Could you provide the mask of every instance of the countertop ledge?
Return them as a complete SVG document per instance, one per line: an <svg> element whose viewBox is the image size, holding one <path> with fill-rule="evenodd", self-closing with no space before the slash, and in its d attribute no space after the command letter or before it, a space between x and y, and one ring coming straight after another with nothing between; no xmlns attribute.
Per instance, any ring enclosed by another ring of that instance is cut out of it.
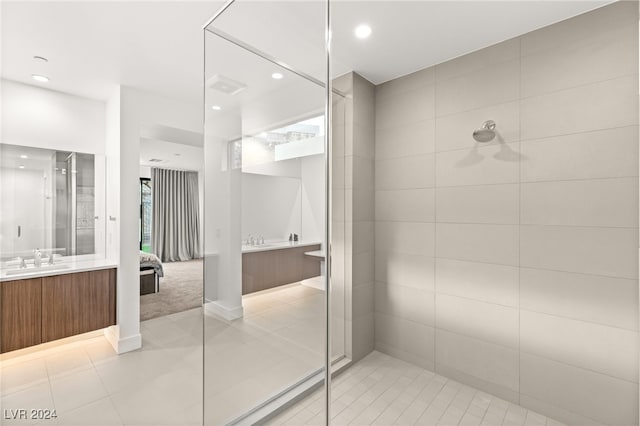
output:
<svg viewBox="0 0 640 426"><path fill-rule="evenodd" d="M285 241L283 242L266 242L265 244L253 246L242 244L242 253L249 253L266 251L286 249L300 247L313 246L322 244L318 241L303 241L293 242Z"/></svg>
<svg viewBox="0 0 640 426"><path fill-rule="evenodd" d="M106 269L117 268L117 264L113 261L105 259L93 259L95 260L63 261L55 265L69 265L60 269L40 270L37 268L29 268L22 273L13 275L7 275L5 270L0 270L0 282L4 282L35 278L60 275L83 272ZM45 268L51 265L43 265Z"/></svg>

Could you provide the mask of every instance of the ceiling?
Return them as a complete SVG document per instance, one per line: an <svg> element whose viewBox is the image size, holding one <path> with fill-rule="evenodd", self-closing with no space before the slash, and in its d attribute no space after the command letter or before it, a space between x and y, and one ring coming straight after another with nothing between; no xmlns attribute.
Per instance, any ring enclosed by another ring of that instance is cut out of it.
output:
<svg viewBox="0 0 640 426"><path fill-rule="evenodd" d="M2 77L30 84L37 84L29 77L34 73L44 73L52 79L45 87L98 100L107 100L116 84L126 85L184 101L200 103L202 95L203 46L202 26L224 3L220 1L43 1L2 1ZM334 76L354 69L376 84L481 48L603 5L612 1L521 1L345 1L337 0L332 3ZM259 1L237 0L214 24L220 28L298 69L321 78L323 71L323 1ZM358 40L353 37L352 28L362 22L369 23L374 31L369 40ZM39 63L33 59L34 55L48 57L49 63ZM242 71L244 64L232 64Z"/></svg>

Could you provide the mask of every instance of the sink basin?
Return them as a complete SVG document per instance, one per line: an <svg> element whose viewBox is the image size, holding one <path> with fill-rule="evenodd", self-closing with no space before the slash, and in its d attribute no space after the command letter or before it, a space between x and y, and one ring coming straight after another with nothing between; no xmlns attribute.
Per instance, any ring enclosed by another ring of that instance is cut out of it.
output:
<svg viewBox="0 0 640 426"><path fill-rule="evenodd" d="M56 265L46 265L39 267L30 266L26 268L17 269L13 269L5 271L5 275L9 276L36 273L40 272L55 271L69 269L69 265L65 264L60 264Z"/></svg>

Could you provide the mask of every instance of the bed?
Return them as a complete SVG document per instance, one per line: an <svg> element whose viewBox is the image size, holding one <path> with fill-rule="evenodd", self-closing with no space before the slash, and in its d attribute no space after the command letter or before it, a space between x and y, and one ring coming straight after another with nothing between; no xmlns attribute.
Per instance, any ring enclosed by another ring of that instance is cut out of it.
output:
<svg viewBox="0 0 640 426"><path fill-rule="evenodd" d="M154 254L140 251L140 295L144 295L159 292L159 279L164 276L161 260Z"/></svg>

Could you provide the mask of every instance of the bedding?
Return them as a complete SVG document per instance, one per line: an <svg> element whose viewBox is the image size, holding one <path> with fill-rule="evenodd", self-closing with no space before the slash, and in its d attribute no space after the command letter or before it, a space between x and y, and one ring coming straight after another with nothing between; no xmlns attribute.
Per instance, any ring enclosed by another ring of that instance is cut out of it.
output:
<svg viewBox="0 0 640 426"><path fill-rule="evenodd" d="M153 268L158 277L163 277L163 269L162 264L160 260L156 255L151 253L147 253L140 251L140 268L148 267Z"/></svg>

